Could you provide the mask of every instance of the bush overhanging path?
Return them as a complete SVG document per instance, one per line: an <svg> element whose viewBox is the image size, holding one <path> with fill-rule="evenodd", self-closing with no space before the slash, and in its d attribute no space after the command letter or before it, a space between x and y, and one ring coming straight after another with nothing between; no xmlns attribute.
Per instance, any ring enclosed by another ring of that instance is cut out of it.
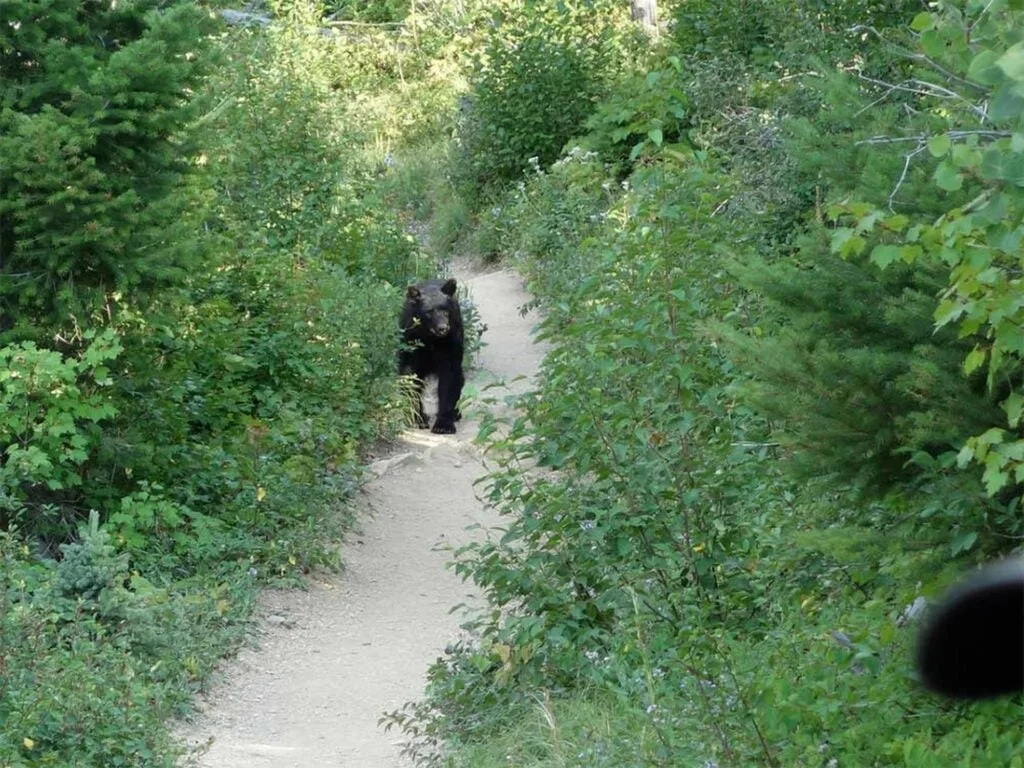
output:
<svg viewBox="0 0 1024 768"><path fill-rule="evenodd" d="M459 546L471 535L466 526L494 520L477 498L472 484L485 472L471 443L477 429L473 406L454 436L437 436L418 429L405 432L398 453L374 465L379 477L367 486L361 531L350 535L343 551L346 572L327 582L314 582L307 592L277 591L265 595L266 632L256 649L247 649L227 670L224 681L207 700L203 716L190 726L187 738L191 744L213 743L197 763L205 768L354 766L380 768L402 765L399 734L377 727L380 715L420 696L427 667L458 634L459 615L448 613L454 605L472 598L472 588L446 569L447 546ZM507 383L485 394L522 391L534 373L543 351L529 337L533 318L520 316L519 308L528 300L516 273L501 270L466 280L488 329L477 369L468 373L467 389L474 390L500 379Z"/></svg>

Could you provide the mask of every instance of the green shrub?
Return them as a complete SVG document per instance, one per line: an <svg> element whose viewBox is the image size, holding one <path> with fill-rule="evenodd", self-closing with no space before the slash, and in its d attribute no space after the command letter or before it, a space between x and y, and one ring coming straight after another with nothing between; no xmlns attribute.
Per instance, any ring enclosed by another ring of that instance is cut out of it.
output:
<svg viewBox="0 0 1024 768"><path fill-rule="evenodd" d="M237 620L249 608L246 590L213 584L164 591L125 571L124 557L117 554L94 518L79 543L65 549L66 559L51 569L40 564L14 531L0 531L0 665L5 670L0 688L0 763L28 768L56 765L79 766L176 766L179 751L165 728L164 720L182 712L189 696L217 662L225 646L238 642L245 629Z"/></svg>
<svg viewBox="0 0 1024 768"><path fill-rule="evenodd" d="M856 141L885 133L914 135L932 125L933 116L887 104L842 74L798 82L748 52L743 68L728 72L739 53L703 61L690 59L646 93L634 85L599 109L583 146L501 192L479 216L477 241L522 265L545 313L539 335L550 344L535 391L522 397L516 419L486 422L482 431L490 464L489 499L504 515L500 534L459 551L455 568L485 592L489 607L475 618L475 641L458 646L432 668L426 699L387 718L411 739L410 751L424 765L491 765L511 723L528 723L533 702L551 700L550 713L595 690L615 701L603 711L651 739L632 748L631 765L755 765L927 765L930 761L1000 765L1014 760L1024 741L1015 700L954 708L923 693L914 680L915 605L940 593L965 567L1007 551L1020 527L1014 500L986 500L977 473L958 473L950 446L1003 414L982 380L962 378L959 361L975 340L934 332L932 315L949 268L893 265L893 241L914 218L940 214L948 206L931 187L935 163L893 152ZM603 756L582 748L556 753L559 732L538 741L523 732L503 753L525 764L595 765ZM696 152L656 141L648 126L683 85ZM835 209L867 220L830 233L825 205L834 197L867 194L877 205ZM615 137L639 147L621 190L602 160L623 158ZM872 227L889 266L884 273L844 242L866 243ZM867 499L850 489L858 476L883 492ZM899 72L907 65L886 53L872 70ZM793 482L792 468L801 461L816 479ZM764 403L751 382L771 382ZM879 213L887 202L906 216Z"/></svg>
<svg viewBox="0 0 1024 768"><path fill-rule="evenodd" d="M557 158L565 142L579 131L609 79L617 63L613 21L617 14L599 4L589 3L574 10L552 4L538 4L518 12L498 13L481 55L475 60L469 108L458 129L459 154L455 167L458 181L471 196L517 178L532 165L544 168Z"/></svg>
<svg viewBox="0 0 1024 768"><path fill-rule="evenodd" d="M149 3L85 12L61 3L16 4L20 11L54 10L54 18L0 29L0 67L22 79L0 96L6 108L22 97L64 99L58 86L70 80L67 120L47 106L38 111L68 128L63 138L89 150L73 132L95 118L105 143L81 163L107 172L90 177L100 197L128 179L145 200L125 197L98 222L106 228L95 252L70 239L53 255L69 267L24 306L5 302L0 366L0 678L0 765L173 766L179 757L164 722L183 711L222 654L242 640L256 585L291 579L316 564L337 564L336 539L361 478L362 448L399 428L403 403L394 368L403 284L435 270L382 198L364 163L378 116L346 105L377 57L372 41L340 41L306 33L321 18L311 2L274 4L281 25L265 31L235 31L221 37L217 71L187 66L192 51L206 57L207 11L183 3L144 15ZM37 187L0 210L0 248L17 238L7 270L33 242L19 229L31 206L46 215L43 178L17 172ZM107 88L115 112L122 91L131 122L110 126L86 85ZM362 46L368 65L346 80L344 66ZM29 152L21 134L4 132L5 149ZM117 63L149 68L165 80L150 90L149 76ZM7 109L2 121L47 128ZM62 36L58 22L74 26L77 17L86 31ZM80 212L71 208L67 222L80 239ZM366 80L390 87L386 72Z"/></svg>
<svg viewBox="0 0 1024 768"><path fill-rule="evenodd" d="M85 332L86 345L67 358L55 351L38 349L33 341L0 348L0 444L3 448L0 464L0 530L16 522L30 537L38 537L45 549L65 540L75 527L88 462L95 457L103 437L99 426L116 416L117 410L110 395L110 363L122 350L120 341L110 330L99 334Z"/></svg>
<svg viewBox="0 0 1024 768"><path fill-rule="evenodd" d="M330 0L324 3L325 9L330 15L336 18L353 20L370 23L392 23L401 22L409 11L410 3L405 0L373 0L369 2L362 0Z"/></svg>
<svg viewBox="0 0 1024 768"><path fill-rule="evenodd" d="M898 38L901 25L907 23L920 8L920 4L909 0L882 2L878 0L781 0L766 3L755 0L688 0L673 9L673 38L682 53L708 59L737 57L762 67L801 65L813 60L831 63L852 58L854 54L870 49L878 43L873 36L879 32Z"/></svg>

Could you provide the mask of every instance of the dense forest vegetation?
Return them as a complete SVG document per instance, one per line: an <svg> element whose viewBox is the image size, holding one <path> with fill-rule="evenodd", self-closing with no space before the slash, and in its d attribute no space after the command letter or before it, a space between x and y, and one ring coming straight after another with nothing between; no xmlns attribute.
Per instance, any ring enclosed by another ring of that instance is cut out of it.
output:
<svg viewBox="0 0 1024 768"><path fill-rule="evenodd" d="M551 345L535 392L522 399L518 417L484 423L488 497L504 514L504 530L459 552L455 568L485 590L491 609L473 619L474 641L451 647L431 670L426 698L386 717L424 766L1024 766L1024 712L1019 698L960 706L924 694L911 668L920 608L972 565L1021 548L1024 174L1024 8L1015 0L681 0L662 2L656 30L634 23L626 0L441 0L319 3L273 0L258 9L271 23L228 29L212 8L188 0L8 0L0 25L0 766L174 766L178 752L167 726L242 636L256 588L332 562L365 447L401 426L409 401L395 375L395 316L406 281L437 273L454 250L508 262L522 271L544 316L538 334Z"/></svg>

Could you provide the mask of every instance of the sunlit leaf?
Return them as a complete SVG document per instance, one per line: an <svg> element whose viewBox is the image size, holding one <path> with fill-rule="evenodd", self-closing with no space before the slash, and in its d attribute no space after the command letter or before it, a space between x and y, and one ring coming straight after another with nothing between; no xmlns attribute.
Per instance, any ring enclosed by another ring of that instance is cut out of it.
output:
<svg viewBox="0 0 1024 768"><path fill-rule="evenodd" d="M963 181L961 174L948 160L941 162L936 169L934 176L936 182L939 187L947 191L954 191L958 190L962 187Z"/></svg>
<svg viewBox="0 0 1024 768"><path fill-rule="evenodd" d="M948 135L944 134L931 137L928 141L927 145L929 153L934 157L941 157L947 154L952 146L952 142Z"/></svg>

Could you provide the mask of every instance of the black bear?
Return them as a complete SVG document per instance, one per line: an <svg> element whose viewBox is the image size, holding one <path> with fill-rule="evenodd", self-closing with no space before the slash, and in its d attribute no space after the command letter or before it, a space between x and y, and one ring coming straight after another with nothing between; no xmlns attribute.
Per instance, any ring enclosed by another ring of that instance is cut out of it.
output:
<svg viewBox="0 0 1024 768"><path fill-rule="evenodd" d="M408 287L400 323L406 347L399 354L399 374L415 376L417 389L417 427L428 428L429 421L423 410L422 395L426 378L434 374L438 380L438 414L431 432L439 434L452 434L456 432L455 422L462 417L457 407L464 383L463 363L464 351L464 330L460 308L455 296L457 284L454 279L421 282Z"/></svg>

